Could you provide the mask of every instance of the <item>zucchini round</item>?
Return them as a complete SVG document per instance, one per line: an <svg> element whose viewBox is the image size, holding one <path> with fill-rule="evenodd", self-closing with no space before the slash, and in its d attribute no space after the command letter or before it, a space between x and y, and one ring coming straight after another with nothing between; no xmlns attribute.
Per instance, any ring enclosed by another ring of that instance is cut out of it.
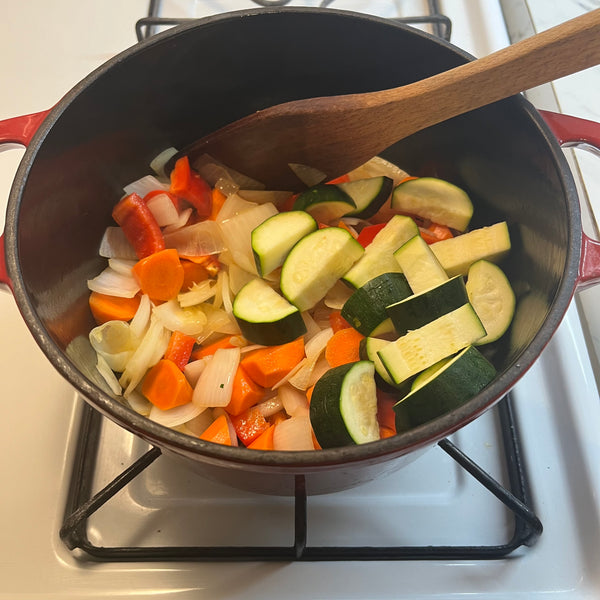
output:
<svg viewBox="0 0 600 600"><path fill-rule="evenodd" d="M336 222L343 216L357 209L356 205L350 196L335 184L319 184L308 189L301 193L294 203L294 210L297 211L301 210L309 213L318 221L322 223L329 224Z"/></svg>
<svg viewBox="0 0 600 600"><path fill-rule="evenodd" d="M312 393L310 407L310 420L316 438L322 448L329 448L371 442L379 439L379 425L377 419L377 398L373 363L369 361L358 361L333 368L326 372L316 383Z"/></svg>
<svg viewBox="0 0 600 600"><path fill-rule="evenodd" d="M348 213L347 216L352 216L364 219L368 219L377 213L377 212L390 196L393 189L393 180L385 176L378 176L369 178L356 180L337 184L340 189L350 196L356 205L356 209Z"/></svg>
<svg viewBox="0 0 600 600"><path fill-rule="evenodd" d="M262 279L253 279L244 286L235 297L233 304L233 313L242 333L246 339L254 343L268 346L284 344L293 341L306 332L306 326L299 310L283 298Z"/></svg>

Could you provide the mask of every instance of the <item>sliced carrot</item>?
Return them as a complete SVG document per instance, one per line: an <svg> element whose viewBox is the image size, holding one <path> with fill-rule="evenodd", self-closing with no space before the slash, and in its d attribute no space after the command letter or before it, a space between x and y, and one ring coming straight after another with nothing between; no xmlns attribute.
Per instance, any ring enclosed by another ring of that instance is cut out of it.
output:
<svg viewBox="0 0 600 600"><path fill-rule="evenodd" d="M185 365L189 362L193 348L196 342L196 339L179 331L174 331L171 335L167 349L163 358L170 360L176 364L180 370L184 369Z"/></svg>
<svg viewBox="0 0 600 600"><path fill-rule="evenodd" d="M221 191L216 188L212 189L212 207L210 215L207 218L211 220L216 220L218 214L224 204L227 197Z"/></svg>
<svg viewBox="0 0 600 600"><path fill-rule="evenodd" d="M192 352L191 358L194 360L198 360L214 354L218 349L223 348L232 348L236 346L231 342L235 336L226 336L210 344L203 346L201 346L194 350Z"/></svg>
<svg viewBox="0 0 600 600"><path fill-rule="evenodd" d="M345 320L341 315L341 310L332 310L329 316L330 325L334 333L342 329L350 328L351 327L350 323Z"/></svg>
<svg viewBox="0 0 600 600"><path fill-rule="evenodd" d="M428 244L432 244L438 241L448 239L453 237L452 231L447 226L435 223L431 223L427 228L419 227L420 235Z"/></svg>
<svg viewBox="0 0 600 600"><path fill-rule="evenodd" d="M335 184L348 182L350 181L350 177L348 174L344 174L327 182L329 184Z"/></svg>
<svg viewBox="0 0 600 600"><path fill-rule="evenodd" d="M185 259L181 259L180 261L184 271L184 279L181 288L182 291L186 291L190 289L194 283L198 283L210 278L204 264Z"/></svg>
<svg viewBox="0 0 600 600"><path fill-rule="evenodd" d="M249 409L260 401L265 396L265 389L260 386L252 380L241 365L239 365L233 380L231 400L225 409L230 415L237 416Z"/></svg>
<svg viewBox="0 0 600 600"><path fill-rule="evenodd" d="M353 328L346 328L338 331L330 338L326 346L325 353L325 357L331 368L360 360L359 351L359 345L364 336Z"/></svg>
<svg viewBox="0 0 600 600"><path fill-rule="evenodd" d="M232 445L232 441L229 426L228 419L226 415L223 414L218 417L213 422L199 437L200 439L211 442L226 445Z"/></svg>
<svg viewBox="0 0 600 600"><path fill-rule="evenodd" d="M121 228L140 259L164 249L165 245L162 232L150 210L144 201L139 195L132 193L121 199L114 207L112 213L113 218Z"/></svg>
<svg viewBox="0 0 600 600"><path fill-rule="evenodd" d="M306 394L309 405L310 405L311 400L315 385L312 385L306 390Z"/></svg>
<svg viewBox="0 0 600 600"><path fill-rule="evenodd" d="M175 298L181 289L184 279L184 270L179 259L176 249L166 249L150 255L137 262L132 269L135 277L140 285L142 291L154 301L166 301Z"/></svg>
<svg viewBox="0 0 600 600"><path fill-rule="evenodd" d="M419 178L420 177L414 176L408 176L399 181L397 185L401 185L400 184L411 180L415 180Z"/></svg>
<svg viewBox="0 0 600 600"><path fill-rule="evenodd" d="M279 381L293 369L304 357L304 339L300 337L295 340L286 344L261 348L250 353L242 359L241 364L251 378L262 387L269 388Z"/></svg>
<svg viewBox="0 0 600 600"><path fill-rule="evenodd" d="M221 266L218 260L215 256L196 256L180 255L180 260L186 260L203 266L209 276L216 276L220 270Z"/></svg>
<svg viewBox="0 0 600 600"><path fill-rule="evenodd" d="M163 410L167 410L182 405L186 404L192 400L193 390L183 373L175 363L167 359L162 359L148 371L143 380L141 390L145 397L154 405Z"/></svg>
<svg viewBox="0 0 600 600"><path fill-rule="evenodd" d="M263 433L247 446L248 448L258 450L274 450L274 437L275 425L270 425Z"/></svg>
<svg viewBox="0 0 600 600"><path fill-rule="evenodd" d="M311 431L312 439L315 450L321 450L322 448L319 443L314 433L311 428Z"/></svg>
<svg viewBox="0 0 600 600"><path fill-rule="evenodd" d="M132 298L124 298L103 294L96 292L91 292L89 299L89 303L90 309L94 318L99 325L111 320L118 320L127 321L131 320L137 311L140 303L140 296L137 295Z"/></svg>
<svg viewBox="0 0 600 600"><path fill-rule="evenodd" d="M237 436L242 443L247 446L251 443L263 433L271 426L267 421L258 407L254 406L238 415L231 417L231 421L236 432Z"/></svg>

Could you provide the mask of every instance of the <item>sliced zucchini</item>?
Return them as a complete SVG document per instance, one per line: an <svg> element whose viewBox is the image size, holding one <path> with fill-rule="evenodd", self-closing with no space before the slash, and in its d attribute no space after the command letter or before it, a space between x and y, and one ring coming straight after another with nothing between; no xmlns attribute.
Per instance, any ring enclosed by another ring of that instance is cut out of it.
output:
<svg viewBox="0 0 600 600"><path fill-rule="evenodd" d="M396 393L408 393L410 390L410 383L399 385L395 384L387 370L384 366L378 354L380 350L391 342L382 338L366 337L360 341L359 355L362 360L368 360L374 363L376 384L379 388L392 390Z"/></svg>
<svg viewBox="0 0 600 600"><path fill-rule="evenodd" d="M291 248L302 238L318 228L317 222L311 215L303 211L290 211L276 214L266 220L252 231L251 240L253 253L259 275L266 275L282 265Z"/></svg>
<svg viewBox="0 0 600 600"><path fill-rule="evenodd" d="M420 235L416 235L395 251L394 256L403 272L414 294L418 294L437 285L441 284L449 279L448 275L433 252Z"/></svg>
<svg viewBox="0 0 600 600"><path fill-rule="evenodd" d="M449 312L454 310L469 302L466 287L462 276L455 276L434 287L395 303L387 306L386 310L398 335L402 336L411 330L419 328Z"/></svg>
<svg viewBox="0 0 600 600"><path fill-rule="evenodd" d="M335 284L352 266L363 254L364 250L346 229L335 227L328 227L314 232L302 238L292 249L283 263L280 280L280 290L287 300L303 311L311 308L324 297Z"/></svg>
<svg viewBox="0 0 600 600"><path fill-rule="evenodd" d="M466 290L470 301L486 329L487 335L477 341L476 346L496 341L505 333L513 319L515 308L515 294L506 276L500 267L486 260L478 260L469 269Z"/></svg>
<svg viewBox="0 0 600 600"><path fill-rule="evenodd" d="M329 224L336 222L343 216L357 209L356 205L351 197L335 184L319 184L308 189L301 193L296 200L293 207L295 211L302 210L308 212L320 223Z"/></svg>
<svg viewBox="0 0 600 600"><path fill-rule="evenodd" d="M388 371L394 383L400 384L415 375L439 361L461 350L484 336L486 332L479 318L470 304L465 305L436 319L418 329L409 332L382 348L378 353L383 364Z"/></svg>
<svg viewBox="0 0 600 600"><path fill-rule="evenodd" d="M371 442L379 439L379 425L377 419L377 400L373 363L369 361L358 361L333 368L326 372L316 383L312 393L310 407L310 418L314 433L322 449Z"/></svg>
<svg viewBox="0 0 600 600"><path fill-rule="evenodd" d="M354 291L345 303L341 310L341 316L356 329L365 336L376 336L391 333L394 329L390 317L386 311L386 307L411 295L411 290L403 273L385 273L372 279L359 289Z"/></svg>
<svg viewBox="0 0 600 600"><path fill-rule="evenodd" d="M462 232L467 229L473 214L473 204L465 191L446 181L431 177L421 177L416 179L411 179L401 183L395 188L392 198L392 208L400 212L413 214Z"/></svg>
<svg viewBox="0 0 600 600"><path fill-rule="evenodd" d="M394 407L396 414L396 426L398 431L409 428L415 427L449 412L457 408L472 398L494 379L497 370L474 346L468 346L455 356L437 365L435 370L430 371L427 377L417 378L410 393L397 403Z"/></svg>
<svg viewBox="0 0 600 600"><path fill-rule="evenodd" d="M373 216L381 207L390 196L393 189L393 180L385 176L379 176L347 182L337 184L337 187L350 196L356 205L356 209L346 214L352 216L367 219Z"/></svg>
<svg viewBox="0 0 600 600"><path fill-rule="evenodd" d="M382 274L392 272L401 272L401 269L393 254L401 245L418 233L418 228L414 221L409 217L401 215L394 215L367 247L363 256L343 277L344 281L356 289L360 288L368 281Z"/></svg>
<svg viewBox="0 0 600 600"><path fill-rule="evenodd" d="M466 275L470 266L478 260L483 259L493 262L497 262L507 254L511 247L510 236L506 222L500 222L490 226L476 229L462 235L434 243L430 247L449 276L460 275Z"/></svg>
<svg viewBox="0 0 600 600"><path fill-rule="evenodd" d="M264 345L279 345L293 341L306 332L306 326L299 310L282 297L263 280L256 278L245 285L238 293L233 302L233 313L244 337L254 343Z"/></svg>

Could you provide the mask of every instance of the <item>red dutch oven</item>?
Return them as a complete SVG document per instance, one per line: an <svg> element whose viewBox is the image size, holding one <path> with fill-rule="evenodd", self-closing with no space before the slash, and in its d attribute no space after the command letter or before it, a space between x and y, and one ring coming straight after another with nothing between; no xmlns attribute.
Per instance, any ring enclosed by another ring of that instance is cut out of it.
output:
<svg viewBox="0 0 600 600"><path fill-rule="evenodd" d="M111 222L111 210L126 184L148 173L149 161L167 146L182 147L220 126L267 106L299 98L369 91L404 85L472 60L468 54L445 42L414 29L387 20L340 11L290 8L243 11L209 18L171 30L128 49L92 73L48 111L0 122L0 141L23 143L27 148L15 178L8 203L0 279L10 286L24 319L47 358L93 407L126 429L163 450L186 458L204 475L241 488L276 494L293 494L295 475L305 475L307 494L342 490L395 470L425 449L470 422L500 400L536 360L560 323L576 289L600 278L600 245L583 234L575 184L560 145L585 144L600 146L599 124L535 110L522 96L510 98L432 127L395 144L382 155L413 175L431 175L450 180L468 191L476 207L472 228L504 220L509 224L513 248L503 265L518 298L512 329L497 342L483 348L498 370L497 378L477 396L459 408L408 432L370 444L311 452L266 452L216 445L178 433L142 417L112 395L95 370L95 357L86 338L94 323L88 308L86 281L104 268L97 251L103 231Z"/></svg>

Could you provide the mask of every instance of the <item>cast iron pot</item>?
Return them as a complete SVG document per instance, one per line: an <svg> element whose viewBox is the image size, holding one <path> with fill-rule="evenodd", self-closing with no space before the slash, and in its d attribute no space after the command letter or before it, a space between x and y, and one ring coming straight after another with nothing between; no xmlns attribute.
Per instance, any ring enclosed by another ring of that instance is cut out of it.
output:
<svg viewBox="0 0 600 600"><path fill-rule="evenodd" d="M259 452L207 443L160 426L135 413L107 390L94 368L95 360L86 336L94 324L88 308L86 280L96 275L106 263L98 256L99 241L125 184L148 173L149 161L167 146L181 147L223 125L268 105L305 97L369 91L407 84L471 60L465 52L419 31L378 18L332 10L294 9L258 9L205 19L161 34L120 54L87 77L50 111L1 123L2 141L29 143L11 191L6 217L4 282L9 283L28 327L50 361L93 407L123 427L165 451L188 458L206 476L242 488L274 494L293 494L295 475L304 475L308 494L342 490L395 470L423 450L470 422L504 396L534 362L555 331L570 302L576 286L600 276L598 245L582 233L576 188L558 142L543 118L521 97L511 98L425 130L393 146L383 155L412 174L439 176L467 189L475 204L473 227L507 220L514 247L503 265L519 298L513 326L502 340L484 349L498 369L498 376L484 391L456 410L405 433L371 444L312 452ZM586 129L588 139L600 139L597 129Z"/></svg>

